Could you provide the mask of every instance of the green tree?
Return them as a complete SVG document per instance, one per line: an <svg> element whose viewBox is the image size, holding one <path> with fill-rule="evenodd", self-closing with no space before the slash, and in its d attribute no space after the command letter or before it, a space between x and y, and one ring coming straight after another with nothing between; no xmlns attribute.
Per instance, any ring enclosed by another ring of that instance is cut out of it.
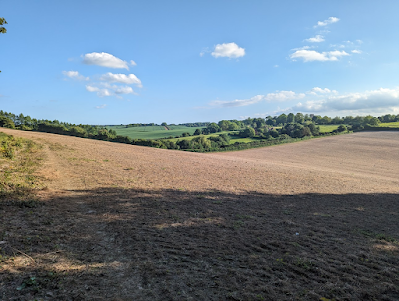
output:
<svg viewBox="0 0 399 301"><path fill-rule="evenodd" d="M287 123L287 115L283 113L284 114L279 115L276 120L276 123L279 124L283 124Z"/></svg>
<svg viewBox="0 0 399 301"><path fill-rule="evenodd" d="M14 129L15 128L15 124L14 123L11 119L4 116L1 116L0 119L0 126L3 127L10 128Z"/></svg>
<svg viewBox="0 0 399 301"><path fill-rule="evenodd" d="M210 123L209 125L208 123L207 129L208 129L210 133L214 133L222 131L221 130L218 124L214 123Z"/></svg>
<svg viewBox="0 0 399 301"><path fill-rule="evenodd" d="M308 126L308 127L310 130L312 135L314 136L318 136L320 132L320 127L315 125L314 123L310 123Z"/></svg>
<svg viewBox="0 0 399 301"><path fill-rule="evenodd" d="M0 26L0 33L4 33L3 34L7 32L6 28L2 26ZM4 18L0 18L0 25L8 24Z"/></svg>
<svg viewBox="0 0 399 301"><path fill-rule="evenodd" d="M201 135L201 130L198 128L197 128L194 133L193 135Z"/></svg>
<svg viewBox="0 0 399 301"><path fill-rule="evenodd" d="M266 124L272 126L276 125L276 118L271 116L267 116L266 119Z"/></svg>
<svg viewBox="0 0 399 301"><path fill-rule="evenodd" d="M205 137L201 135L191 140L192 145L193 149L210 149L211 147L211 141Z"/></svg>
<svg viewBox="0 0 399 301"><path fill-rule="evenodd" d="M251 138L255 136L255 130L252 128L250 127L240 131L239 136L243 138Z"/></svg>
<svg viewBox="0 0 399 301"><path fill-rule="evenodd" d="M6 28L2 26L0 26L0 33L4 33L3 34L7 32ZM0 18L0 25L8 24L4 18Z"/></svg>
<svg viewBox="0 0 399 301"><path fill-rule="evenodd" d="M365 117L364 118L364 124L375 126L379 124L380 122L381 121L377 118L370 115L369 115Z"/></svg>
<svg viewBox="0 0 399 301"><path fill-rule="evenodd" d="M239 129L239 125L238 127L237 123L233 122L232 121L229 125L229 126L228 130L230 131L234 131Z"/></svg>
<svg viewBox="0 0 399 301"><path fill-rule="evenodd" d="M304 123L304 117L302 113L297 113L295 116L295 122L298 123L302 123L300 124Z"/></svg>
<svg viewBox="0 0 399 301"><path fill-rule="evenodd" d="M289 113L287 116L287 123L294 123L295 121L295 115L293 113Z"/></svg>
<svg viewBox="0 0 399 301"><path fill-rule="evenodd" d="M226 131L228 130L231 123L230 121L226 120L222 120L218 122L218 126L220 127L222 131Z"/></svg>

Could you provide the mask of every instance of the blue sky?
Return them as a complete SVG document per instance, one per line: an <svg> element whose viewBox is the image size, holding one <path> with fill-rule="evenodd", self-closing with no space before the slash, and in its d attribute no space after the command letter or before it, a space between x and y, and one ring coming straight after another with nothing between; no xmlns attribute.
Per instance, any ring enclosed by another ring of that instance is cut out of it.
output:
<svg viewBox="0 0 399 301"><path fill-rule="evenodd" d="M293 112L333 116L399 114L399 6L399 1L340 0L224 1L213 0L191 1L108 1L0 0L0 16L7 20L7 33L0 36L0 109L37 118L89 124L118 124L156 122L177 123L258 117Z"/></svg>

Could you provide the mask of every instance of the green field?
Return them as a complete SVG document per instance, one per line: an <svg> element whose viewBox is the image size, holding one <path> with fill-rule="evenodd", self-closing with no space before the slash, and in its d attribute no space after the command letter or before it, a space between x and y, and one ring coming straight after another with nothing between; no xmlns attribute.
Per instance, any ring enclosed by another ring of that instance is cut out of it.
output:
<svg viewBox="0 0 399 301"><path fill-rule="evenodd" d="M166 130L164 126L152 126L132 127L128 127L127 129L125 125L119 125L117 126L107 126L107 129L111 129L116 131L117 135L127 136L133 139L156 139L179 136L183 133L187 132L192 135L195 131L197 127L178 126L180 125L174 126L167 126L171 130Z"/></svg>
<svg viewBox="0 0 399 301"><path fill-rule="evenodd" d="M399 122L392 122L388 123L381 123L377 126L380 127L386 127L395 128L399 128Z"/></svg>
<svg viewBox="0 0 399 301"><path fill-rule="evenodd" d="M320 133L324 133L331 132L339 127L339 125L319 125L320 129Z"/></svg>
<svg viewBox="0 0 399 301"><path fill-rule="evenodd" d="M164 126L152 126L132 127L128 127L128 128L124 125L116 125L114 126L107 126L107 128L116 131L117 135L127 136L133 139L157 139L180 136L183 133L187 132L191 135L194 133L197 128L177 125L175 126L168 126L169 130L166 130ZM234 144L236 142L243 142L247 143L259 139L255 138L243 138L231 136L230 144ZM337 129L339 125L320 125L320 132L322 133L331 132L336 129ZM203 135L207 138L214 136L218 136L222 134L228 134L237 133L237 131L225 131L207 135ZM171 141L175 142L179 140L191 140L197 136L189 136L187 137L183 137L168 139ZM385 123L384 126L392 124L392 125L396 124L399 128L399 122L397 123ZM273 127L277 129L282 127Z"/></svg>

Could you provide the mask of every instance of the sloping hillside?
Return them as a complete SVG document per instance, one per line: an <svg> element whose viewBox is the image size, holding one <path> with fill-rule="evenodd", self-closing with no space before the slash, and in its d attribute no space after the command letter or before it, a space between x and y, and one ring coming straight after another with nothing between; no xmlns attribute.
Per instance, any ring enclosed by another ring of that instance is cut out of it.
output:
<svg viewBox="0 0 399 301"><path fill-rule="evenodd" d="M42 145L42 164L36 173L47 188L34 191L36 205L31 207L17 206L4 198L0 204L0 299L87 300L315 300L323 299L394 300L399 299L399 220L399 132L362 133L331 137L272 147L238 152L203 154L149 148L49 134L0 129L5 133L31 139Z"/></svg>

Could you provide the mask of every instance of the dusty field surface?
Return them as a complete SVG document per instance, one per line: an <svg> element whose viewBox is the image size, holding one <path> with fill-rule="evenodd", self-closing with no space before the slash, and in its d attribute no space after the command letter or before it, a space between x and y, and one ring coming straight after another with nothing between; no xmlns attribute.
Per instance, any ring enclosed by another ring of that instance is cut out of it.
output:
<svg viewBox="0 0 399 301"><path fill-rule="evenodd" d="M0 128L5 133L27 138L43 145L41 153L43 163L36 174L46 188L35 191L32 206L16 206L4 197L0 201L0 300L399 300L399 132L367 132L316 139L303 142L237 152L205 154L156 149L42 133L24 132Z"/></svg>

